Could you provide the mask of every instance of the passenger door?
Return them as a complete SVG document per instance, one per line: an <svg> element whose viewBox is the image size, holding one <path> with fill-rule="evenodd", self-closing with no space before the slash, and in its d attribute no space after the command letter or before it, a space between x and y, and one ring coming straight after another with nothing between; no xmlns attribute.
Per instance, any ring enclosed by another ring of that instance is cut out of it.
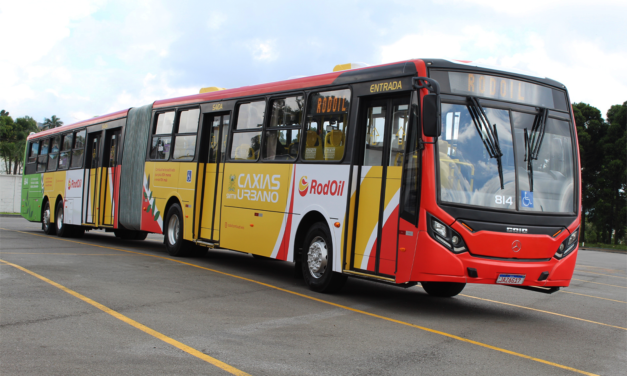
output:
<svg viewBox="0 0 627 376"><path fill-rule="evenodd" d="M204 168L201 203L200 226L200 239L218 242L220 238L220 209L221 205L223 173L225 159L226 145L229 130L230 116L229 112L220 114L206 114L203 123L203 134L209 131L208 141L200 149L206 159L206 163Z"/></svg>
<svg viewBox="0 0 627 376"><path fill-rule="evenodd" d="M92 133L88 135L87 151L85 165L84 201L84 223L97 226L98 210L100 179L99 180L100 154L101 131L97 133Z"/></svg>
<svg viewBox="0 0 627 376"><path fill-rule="evenodd" d="M359 134L357 138L359 145L358 157L354 167L357 171L356 203L353 215L354 231L351 254L351 269L389 276L393 276L396 272L399 227L399 215L402 175L407 134L409 127L409 107L410 99L407 95L400 97L389 97L362 101L358 123Z"/></svg>
<svg viewBox="0 0 627 376"><path fill-rule="evenodd" d="M102 224L106 226L113 226L115 222L115 213L117 209L116 204L118 201L118 197L119 175L120 171L118 167L119 152L121 133L121 129L111 130L106 132L103 161L103 174L101 187L103 200L103 212Z"/></svg>

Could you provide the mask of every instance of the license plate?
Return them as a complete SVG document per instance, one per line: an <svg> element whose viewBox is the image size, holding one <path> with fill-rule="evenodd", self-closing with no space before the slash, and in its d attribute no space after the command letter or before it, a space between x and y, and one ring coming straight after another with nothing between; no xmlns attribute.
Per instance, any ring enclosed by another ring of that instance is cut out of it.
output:
<svg viewBox="0 0 627 376"><path fill-rule="evenodd" d="M499 284L517 285L523 283L525 278L525 275L508 274L499 274L496 283Z"/></svg>

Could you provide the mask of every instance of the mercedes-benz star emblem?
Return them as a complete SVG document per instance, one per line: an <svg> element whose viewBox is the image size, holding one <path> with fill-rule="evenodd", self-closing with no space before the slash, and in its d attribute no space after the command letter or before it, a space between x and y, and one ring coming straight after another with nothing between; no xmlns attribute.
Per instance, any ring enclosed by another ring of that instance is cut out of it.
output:
<svg viewBox="0 0 627 376"><path fill-rule="evenodd" d="M521 242L519 240L515 240L512 244L512 250L513 252L517 252L521 250L522 246Z"/></svg>

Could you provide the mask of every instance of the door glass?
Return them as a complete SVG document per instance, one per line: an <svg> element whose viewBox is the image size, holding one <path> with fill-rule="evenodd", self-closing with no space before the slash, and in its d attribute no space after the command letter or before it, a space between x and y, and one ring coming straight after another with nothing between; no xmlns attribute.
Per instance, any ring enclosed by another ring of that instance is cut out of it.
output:
<svg viewBox="0 0 627 376"><path fill-rule="evenodd" d="M221 151L221 156L219 161L217 162L223 163L226 159L226 150L230 124L230 115L225 115L223 116L222 117L222 144L220 149Z"/></svg>
<svg viewBox="0 0 627 376"><path fill-rule="evenodd" d="M383 153L384 145L386 116L387 106L383 105L381 106L372 106L367 109L366 142L363 165L368 166L383 166Z"/></svg>
<svg viewBox="0 0 627 376"><path fill-rule="evenodd" d="M98 153L98 146L99 138L97 137L93 139L91 149L92 149L91 162L91 168L97 168L98 166L98 157L97 159Z"/></svg>
<svg viewBox="0 0 627 376"><path fill-rule="evenodd" d="M209 161L209 163L213 163L217 161L217 157L219 142L219 129L222 117L220 116L215 116L212 123L210 133Z"/></svg>
<svg viewBox="0 0 627 376"><path fill-rule="evenodd" d="M404 155L406 136L408 127L407 127L409 116L409 105L405 104L403 105L397 105L393 107L390 154L388 165L391 166L402 166Z"/></svg>
<svg viewBox="0 0 627 376"><path fill-rule="evenodd" d="M111 144L109 160L109 167L115 167L116 165L116 157L117 139L115 133L111 138Z"/></svg>

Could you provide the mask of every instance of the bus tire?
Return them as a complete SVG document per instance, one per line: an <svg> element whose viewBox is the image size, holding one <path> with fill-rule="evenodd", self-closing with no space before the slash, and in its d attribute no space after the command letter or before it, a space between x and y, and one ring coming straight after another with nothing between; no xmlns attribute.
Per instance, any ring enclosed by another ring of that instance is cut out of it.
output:
<svg viewBox="0 0 627 376"><path fill-rule="evenodd" d="M450 297L458 295L465 287L466 283L444 282L420 282L423 288L430 296L439 297Z"/></svg>
<svg viewBox="0 0 627 376"><path fill-rule="evenodd" d="M42 213L42 229L46 235L54 235L56 231L56 227L50 222L51 214L50 206L49 201L46 201L43 212Z"/></svg>
<svg viewBox="0 0 627 376"><path fill-rule="evenodd" d="M331 293L339 291L343 286L347 280L347 276L339 273L333 272L333 248L330 233L326 224L321 222L317 222L311 227L305 238L302 250L302 260L301 264L303 277L307 286L314 291L324 293Z"/></svg>
<svg viewBox="0 0 627 376"><path fill-rule="evenodd" d="M189 251L186 246L187 245L183 238L183 219L181 207L178 203L174 203L169 209L166 216L166 220L164 224L164 238L167 251L169 255L176 257L183 257L188 255Z"/></svg>
<svg viewBox="0 0 627 376"><path fill-rule="evenodd" d="M70 237L72 234L72 227L64 223L64 214L63 203L61 200L57 205L55 220L56 234L60 237Z"/></svg>

